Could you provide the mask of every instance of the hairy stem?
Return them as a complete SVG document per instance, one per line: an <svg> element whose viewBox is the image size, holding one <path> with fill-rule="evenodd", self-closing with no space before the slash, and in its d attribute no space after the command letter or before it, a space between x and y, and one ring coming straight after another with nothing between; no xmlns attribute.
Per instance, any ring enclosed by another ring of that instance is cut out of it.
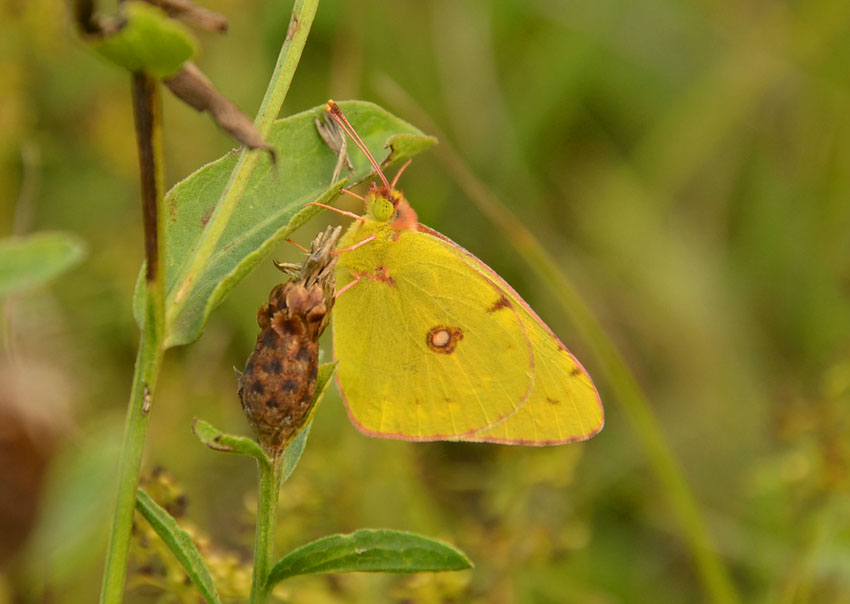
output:
<svg viewBox="0 0 850 604"><path fill-rule="evenodd" d="M164 309L163 272L164 226L161 221L163 201L163 171L161 102L158 81L142 73L134 73L132 77L132 93L139 157L146 254L146 284L145 315L125 424L123 447L119 461L118 490L104 572L101 596L101 603L117 603L122 602L133 516L153 392L163 357Z"/></svg>
<svg viewBox="0 0 850 604"><path fill-rule="evenodd" d="M195 286L198 278L209 261L260 159L261 152L243 149L218 202L195 247L192 261L187 263L175 282L175 289L169 292L167 316L167 325L171 325L178 315L183 304ZM297 67L320 0L296 0L285 40L264 98L254 123L263 137L267 138L273 123L279 113Z"/></svg>

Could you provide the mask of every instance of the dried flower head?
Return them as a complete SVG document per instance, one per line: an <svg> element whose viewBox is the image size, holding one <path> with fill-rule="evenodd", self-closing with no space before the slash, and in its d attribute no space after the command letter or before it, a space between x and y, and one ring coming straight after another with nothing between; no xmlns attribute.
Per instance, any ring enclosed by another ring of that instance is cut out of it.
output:
<svg viewBox="0 0 850 604"><path fill-rule="evenodd" d="M280 270L292 277L290 281L277 286L271 291L268 304L259 309L257 318L260 329L255 348L239 378L239 394L244 411L261 445L273 455L277 455L311 418L318 366L318 339L328 323L334 298L334 268L337 258L332 254L342 229L329 227L314 239L308 257L300 264L275 263Z"/></svg>

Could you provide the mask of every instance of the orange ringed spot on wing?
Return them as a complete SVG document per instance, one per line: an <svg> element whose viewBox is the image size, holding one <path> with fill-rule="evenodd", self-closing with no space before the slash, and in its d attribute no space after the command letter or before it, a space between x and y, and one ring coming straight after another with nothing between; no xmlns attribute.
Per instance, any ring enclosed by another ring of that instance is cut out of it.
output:
<svg viewBox="0 0 850 604"><path fill-rule="evenodd" d="M444 354L451 354L455 349L457 345L463 338L463 332L461 328L442 325L438 325L430 330L426 337L426 343L433 352Z"/></svg>

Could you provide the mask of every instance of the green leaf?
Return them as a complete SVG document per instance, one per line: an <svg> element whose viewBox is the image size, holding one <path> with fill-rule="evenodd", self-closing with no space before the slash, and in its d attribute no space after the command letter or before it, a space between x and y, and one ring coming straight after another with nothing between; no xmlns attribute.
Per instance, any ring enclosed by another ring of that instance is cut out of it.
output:
<svg viewBox="0 0 850 604"><path fill-rule="evenodd" d="M91 38L91 43L95 51L113 63L132 72L143 71L160 78L165 78L174 74L196 53L197 45L195 38L185 26L170 18L164 11L147 3L134 1L124 4L122 14L126 19L124 26L116 32L100 38Z"/></svg>
<svg viewBox="0 0 850 604"><path fill-rule="evenodd" d="M197 418L193 421L192 429L194 433L201 442L210 448L219 451L244 455L253 457L263 464L270 465L271 461L260 445L255 441L248 437L224 433L205 421Z"/></svg>
<svg viewBox="0 0 850 604"><path fill-rule="evenodd" d="M282 468L281 475L281 484L287 480L294 470L303 452L311 427L312 422L311 420L306 423L304 428L295 436L283 452ZM311 413L313 414L321 401L330 383L332 377L336 369L337 362L323 364L319 367L316 382Z"/></svg>
<svg viewBox="0 0 850 604"><path fill-rule="evenodd" d="M207 263L190 294L178 304L174 303L181 268L190 266L194 256L193 248L220 198L237 160L237 152L232 152L200 169L172 188L166 196L166 260L167 312L174 317L167 327L166 347L188 344L200 336L211 312L244 276L292 232L323 210L306 204L316 201L329 203L337 194L342 182L331 185L330 180L338 159L317 133L313 119L323 114L323 105L276 122L267 140L277 149L279 160L276 168L266 156L261 159L212 256ZM382 162L389 154L388 144L395 148L390 163L400 162L432 145L436 140L373 104L360 101L338 103L375 156ZM348 175L351 183L365 179L371 170L367 160L353 145L349 145L354 171ZM143 292L136 291L136 320L141 324Z"/></svg>
<svg viewBox="0 0 850 604"><path fill-rule="evenodd" d="M171 515L154 501L145 491L140 488L137 491L136 507L172 552L183 567L208 604L220 604L221 602L212 578L203 558L188 533L179 527Z"/></svg>
<svg viewBox="0 0 850 604"><path fill-rule="evenodd" d="M12 237L0 239L0 298L46 282L79 263L85 254L85 246L79 238L70 234L57 232L45 232L22 237Z"/></svg>
<svg viewBox="0 0 850 604"><path fill-rule="evenodd" d="M300 574L353 572L383 572L402 573L431 572L468 569L473 566L464 554L448 544L429 538L411 533L386 529L363 529L347 535L341 534L325 537L294 550L279 560L270 573L268 583L269 587L286 578Z"/></svg>

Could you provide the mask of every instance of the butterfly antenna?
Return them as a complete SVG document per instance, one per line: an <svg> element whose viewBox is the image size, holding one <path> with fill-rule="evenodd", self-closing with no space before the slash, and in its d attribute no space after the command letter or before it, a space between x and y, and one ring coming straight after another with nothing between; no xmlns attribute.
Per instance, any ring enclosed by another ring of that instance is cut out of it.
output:
<svg viewBox="0 0 850 604"><path fill-rule="evenodd" d="M391 189L390 184L374 157L342 112L338 106L333 100L329 100L325 106L325 110L330 116L348 135L353 141L358 148L362 151L369 161L387 189Z"/></svg>
<svg viewBox="0 0 850 604"><path fill-rule="evenodd" d="M412 163L412 159L408 159L401 167L396 174L390 186L392 190L395 189L397 183L403 173L408 167Z"/></svg>

